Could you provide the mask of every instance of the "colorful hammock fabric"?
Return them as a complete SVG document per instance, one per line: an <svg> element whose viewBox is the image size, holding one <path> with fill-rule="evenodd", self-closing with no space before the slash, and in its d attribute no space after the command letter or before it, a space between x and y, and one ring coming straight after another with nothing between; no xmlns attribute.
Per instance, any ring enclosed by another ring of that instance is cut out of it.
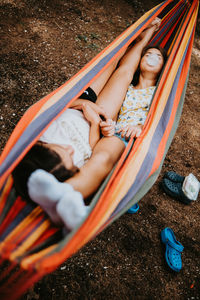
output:
<svg viewBox="0 0 200 300"><path fill-rule="evenodd" d="M198 0L167 0L152 9L127 29L103 51L98 55L70 80L53 92L31 106L19 122L12 134L0 158L0 251L1 259L0 290L1 298L15 299L21 296L32 284L57 267L121 215L142 198L152 186L158 176L165 156L177 128L181 113L185 94L195 30L198 8ZM77 228L63 238L61 230L53 225L40 207L25 201L15 194L11 172L50 124L88 87L91 83L151 22L157 16L162 19L161 27L151 40L150 44L158 44L167 50L168 58L156 88L150 110L145 123L143 132L134 144L130 141L121 158L114 169L101 186L92 200L90 213L86 220Z"/></svg>

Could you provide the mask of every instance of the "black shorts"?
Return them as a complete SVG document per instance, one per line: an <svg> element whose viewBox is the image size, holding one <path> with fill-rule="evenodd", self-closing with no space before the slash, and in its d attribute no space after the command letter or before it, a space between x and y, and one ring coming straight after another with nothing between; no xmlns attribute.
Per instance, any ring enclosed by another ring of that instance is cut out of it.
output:
<svg viewBox="0 0 200 300"><path fill-rule="evenodd" d="M97 95L96 94L92 88L88 87L79 98L91 101L91 102L95 103L97 99Z"/></svg>

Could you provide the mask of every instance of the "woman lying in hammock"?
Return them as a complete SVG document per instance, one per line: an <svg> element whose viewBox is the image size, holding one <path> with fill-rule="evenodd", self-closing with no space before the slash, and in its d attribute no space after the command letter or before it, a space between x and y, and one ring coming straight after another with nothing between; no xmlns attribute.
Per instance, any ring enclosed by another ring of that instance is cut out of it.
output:
<svg viewBox="0 0 200 300"><path fill-rule="evenodd" d="M117 58L91 85L80 98L73 102L70 108L63 113L58 119L53 122L19 164L13 172L14 181L17 192L25 198L30 198L41 206L55 223L64 225L70 229L74 228L87 213L87 208L82 201L96 191L102 181L106 177L120 157L130 137L138 137L141 133L158 77L162 69L165 59L165 54L161 48L153 46L145 48L155 31L159 29L160 21L157 17L140 36L135 45L122 56ZM131 85L133 77L139 66L140 71L139 80L136 86ZM100 139L100 129L104 137ZM96 104L91 102L97 99ZM118 121L116 127L114 121ZM101 116L105 118L103 122Z"/></svg>

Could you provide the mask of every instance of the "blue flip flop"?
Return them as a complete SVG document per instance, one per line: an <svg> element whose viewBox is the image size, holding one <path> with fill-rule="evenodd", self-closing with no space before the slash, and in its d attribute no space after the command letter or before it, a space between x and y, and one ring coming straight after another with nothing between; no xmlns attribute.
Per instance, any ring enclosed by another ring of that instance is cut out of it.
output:
<svg viewBox="0 0 200 300"><path fill-rule="evenodd" d="M162 242L166 245L165 258L167 263L171 269L177 272L178 272L182 269L182 265L181 254L184 248L182 244L176 240L173 230L170 228L167 227L161 231L161 238Z"/></svg>
<svg viewBox="0 0 200 300"><path fill-rule="evenodd" d="M127 212L131 214L132 214L136 213L139 209L139 206L137 202L136 204L131 207Z"/></svg>

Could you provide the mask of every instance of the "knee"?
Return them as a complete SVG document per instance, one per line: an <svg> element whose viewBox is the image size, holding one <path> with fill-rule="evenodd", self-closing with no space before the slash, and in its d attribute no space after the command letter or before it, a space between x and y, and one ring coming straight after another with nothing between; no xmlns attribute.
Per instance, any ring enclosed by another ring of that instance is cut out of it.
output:
<svg viewBox="0 0 200 300"><path fill-rule="evenodd" d="M125 82L131 83L131 82L133 78L133 70L131 70L129 66L125 65L121 64L123 65L120 65L118 69L117 69L120 76L121 77L125 80L127 81Z"/></svg>
<svg viewBox="0 0 200 300"><path fill-rule="evenodd" d="M113 161L113 159L110 153L109 153L105 151L102 151L96 154L96 160L98 160L98 165L100 166L101 170L102 170L107 173L110 172L113 167L115 163L115 161Z"/></svg>

